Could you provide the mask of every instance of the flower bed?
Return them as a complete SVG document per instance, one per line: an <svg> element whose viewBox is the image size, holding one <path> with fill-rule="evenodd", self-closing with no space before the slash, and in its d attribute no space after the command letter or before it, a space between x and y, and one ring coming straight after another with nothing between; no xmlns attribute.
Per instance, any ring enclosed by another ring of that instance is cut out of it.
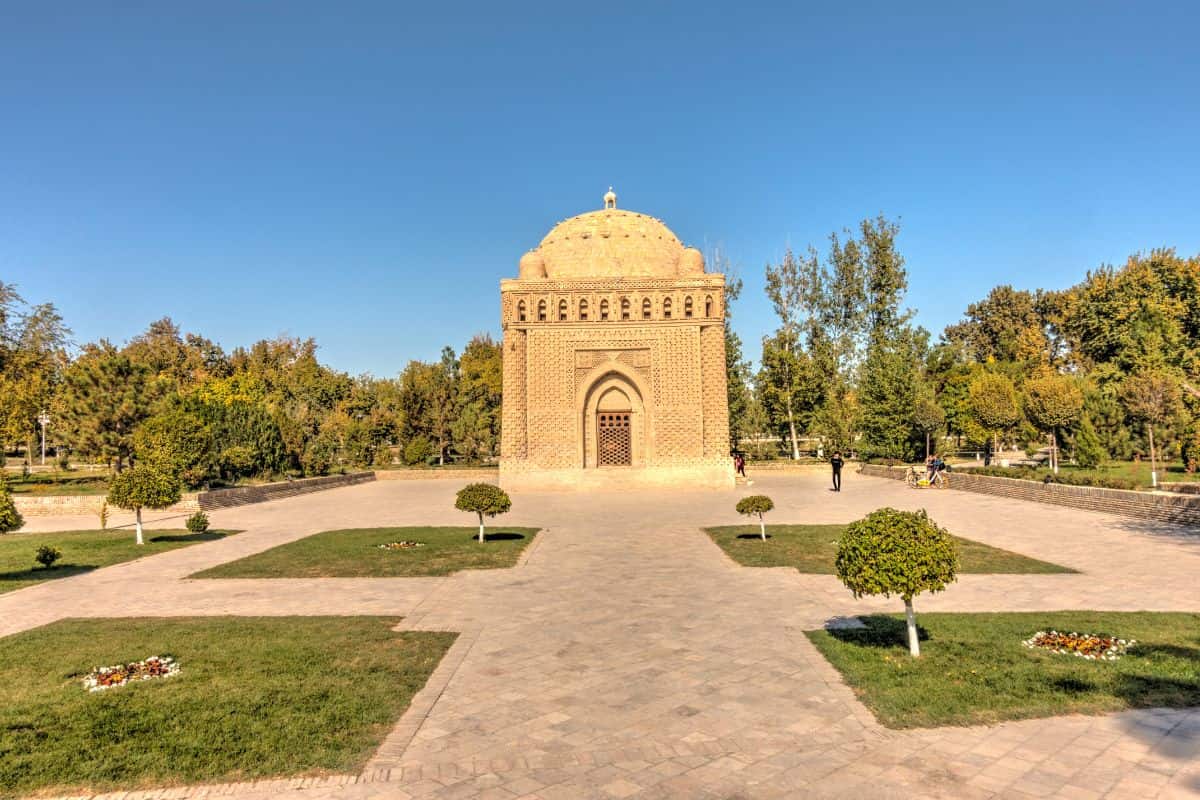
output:
<svg viewBox="0 0 1200 800"><path fill-rule="evenodd" d="M152 656L144 660L123 665L95 668L84 678L83 685L90 692L101 691L125 685L132 682L169 677L179 673L179 666L171 656Z"/></svg>
<svg viewBox="0 0 1200 800"><path fill-rule="evenodd" d="M1040 631L1022 644L1031 649L1044 649L1060 654L1071 654L1085 659L1115 661L1127 652L1137 641L1132 639L1128 640L1095 634L1062 633L1055 631Z"/></svg>
<svg viewBox="0 0 1200 800"><path fill-rule="evenodd" d="M401 541L391 542L377 545L378 548L388 550L405 550L425 546L423 542L403 540Z"/></svg>

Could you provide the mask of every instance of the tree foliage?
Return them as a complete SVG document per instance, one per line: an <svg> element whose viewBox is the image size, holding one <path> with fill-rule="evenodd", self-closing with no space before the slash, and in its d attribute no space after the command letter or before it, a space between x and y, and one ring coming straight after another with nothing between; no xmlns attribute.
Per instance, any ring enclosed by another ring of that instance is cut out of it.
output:
<svg viewBox="0 0 1200 800"><path fill-rule="evenodd" d="M920 593L941 591L956 579L958 564L955 541L946 530L934 523L924 511L902 511L883 507L848 525L838 544L836 559L836 574L857 598L869 595L898 596L904 601L909 618L909 643L913 656L920 655L911 600Z"/></svg>
<svg viewBox="0 0 1200 800"><path fill-rule="evenodd" d="M455 508L459 510L476 513L479 521L479 542L485 541L484 516L493 517L501 513L505 513L511 509L511 500L507 493L498 486L488 483L472 483L462 488L456 495Z"/></svg>
<svg viewBox="0 0 1200 800"><path fill-rule="evenodd" d="M0 534L12 532L20 529L24 524L24 519L17 509L12 497L6 474L0 469Z"/></svg>
<svg viewBox="0 0 1200 800"><path fill-rule="evenodd" d="M763 521L763 515L774 508L774 503L770 497L763 495L750 495L739 500L735 509L739 514L746 516L757 516L760 523L760 535L762 540L766 541L765 525Z"/></svg>

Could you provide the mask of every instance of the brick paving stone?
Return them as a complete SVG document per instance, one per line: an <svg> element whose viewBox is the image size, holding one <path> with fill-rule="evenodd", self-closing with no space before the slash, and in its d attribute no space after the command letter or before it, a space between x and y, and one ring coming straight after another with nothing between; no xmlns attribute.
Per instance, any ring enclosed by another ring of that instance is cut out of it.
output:
<svg viewBox="0 0 1200 800"><path fill-rule="evenodd" d="M472 524L451 508L460 481L377 482L210 514L215 527L241 529L236 536L0 596L0 636L107 607L135 607L157 615L377 614L403 616L402 629L460 631L459 641L360 777L324 780L194 787L179 794L345 800L476 797L580 798L995 797L1183 796L1200 792L1200 710L1142 710L1096 717L1077 716L938 730L883 730L803 634L831 619L896 608L889 601L855 600L834 578L782 569L746 569L734 564L699 529L706 525L742 523L732 506L745 491L514 494L514 510L498 524L543 526L536 547L518 568L417 579L188 580L194 572L329 529L391 525ZM774 523L842 523L882 506L921 508L958 535L1078 569L1075 575L965 575L945 593L921 598L919 611L1199 610L1200 537L1196 531L1002 498L953 492L914 492L899 482L847 474L842 494L827 493L823 477L763 476L754 488L775 498ZM40 518L39 530L78 528L81 518Z"/></svg>

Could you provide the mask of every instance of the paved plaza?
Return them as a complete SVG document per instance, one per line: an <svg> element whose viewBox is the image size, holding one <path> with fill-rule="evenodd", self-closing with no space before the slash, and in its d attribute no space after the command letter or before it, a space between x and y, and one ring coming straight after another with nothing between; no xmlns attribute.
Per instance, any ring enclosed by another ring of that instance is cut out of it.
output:
<svg viewBox="0 0 1200 800"><path fill-rule="evenodd" d="M732 509L738 497L760 490L776 500L770 523L843 523L881 506L928 509L932 517L958 535L1077 569L1080 574L963 576L943 594L917 598L920 611L1152 610L1200 612L1200 535L1184 530L1069 509L951 491L911 491L900 482L848 474L842 494L827 492L824 475L772 476L747 489L573 494L518 494L502 523L543 527L517 568L433 578L365 579L187 580L187 575L326 529L376 526L473 523L451 508L459 480L378 482L211 514L214 527L243 530L239 535L0 596L0 636L71 616L239 614L243 615L372 614L404 616L403 628L459 631L459 639L362 775L133 793L127 797L229 795L251 798L580 798L1001 797L1200 797L1200 709L1065 717L965 728L894 731L880 727L802 633L838 616L899 608L899 601L854 600L833 576L804 575L788 568L746 569L731 562L699 528L745 522ZM90 527L91 519L38 519L38 529Z"/></svg>

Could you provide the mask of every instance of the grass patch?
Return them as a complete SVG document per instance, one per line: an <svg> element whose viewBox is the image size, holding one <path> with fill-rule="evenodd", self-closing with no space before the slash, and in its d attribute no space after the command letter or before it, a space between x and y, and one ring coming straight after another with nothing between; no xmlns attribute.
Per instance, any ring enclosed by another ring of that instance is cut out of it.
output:
<svg viewBox="0 0 1200 800"><path fill-rule="evenodd" d="M846 525L767 525L768 542L762 542L757 524L707 528L706 532L730 557L743 566L758 567L794 566L801 573L822 574L835 574L834 566L838 541L845 529ZM967 539L954 537L957 543L961 572L979 574L1038 574L1071 573L1075 570Z"/></svg>
<svg viewBox="0 0 1200 800"><path fill-rule="evenodd" d="M213 781L237 781L270 776L356 771L362 767L454 641L454 633L390 631L399 619L374 617L211 618L68 620L5 638L0 649L0 798L39 792L97 791ZM182 667L179 675L96 693L85 692L79 681L92 667L141 659L151 655L173 655Z"/></svg>
<svg viewBox="0 0 1200 800"><path fill-rule="evenodd" d="M461 570L507 568L515 565L521 553L537 534L538 528L505 527L488 530L486 542L480 543L475 539L478 529L474 527L396 527L341 530L323 532L194 574L192 578L308 578L331 577L405 577L444 576ZM398 551L380 549L378 545L401 540L424 542L424 547Z"/></svg>
<svg viewBox="0 0 1200 800"><path fill-rule="evenodd" d="M108 477L106 472L85 474L70 472L36 472L26 476L8 475L10 491L14 494L24 494L45 496L78 495L94 496L108 494Z"/></svg>
<svg viewBox="0 0 1200 800"><path fill-rule="evenodd" d="M100 568L199 543L221 539L234 532L228 531L211 531L195 534L182 530L149 530L145 532L146 544L140 547L136 544L134 531L123 530L98 530L44 533L11 534L0 536L0 594L42 582L70 577ZM40 568L33 559L36 551L41 544L60 548L64 556L52 569Z"/></svg>
<svg viewBox="0 0 1200 800"><path fill-rule="evenodd" d="M921 657L915 660L908 655L903 617L883 615L864 616L865 629L808 631L807 636L833 665L884 726L897 728L974 724L1076 713L1092 714L1147 707L1188 707L1200 705L1200 615L1183 613L1131 613L1078 611L1044 613L918 614L922 634ZM1023 647L1022 641L1041 629L1105 634L1138 640L1136 645L1117 662L1098 662Z"/></svg>

